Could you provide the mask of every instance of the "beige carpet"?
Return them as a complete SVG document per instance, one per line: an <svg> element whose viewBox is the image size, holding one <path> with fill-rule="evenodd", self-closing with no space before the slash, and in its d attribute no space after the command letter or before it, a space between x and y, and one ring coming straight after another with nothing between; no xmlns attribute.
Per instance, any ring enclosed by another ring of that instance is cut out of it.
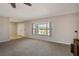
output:
<svg viewBox="0 0 79 59"><path fill-rule="evenodd" d="M0 55L3 56L71 56L72 54L70 52L70 46L62 44L53 43L39 40L29 39L19 39L21 40L16 40L3 43L0 43Z"/></svg>

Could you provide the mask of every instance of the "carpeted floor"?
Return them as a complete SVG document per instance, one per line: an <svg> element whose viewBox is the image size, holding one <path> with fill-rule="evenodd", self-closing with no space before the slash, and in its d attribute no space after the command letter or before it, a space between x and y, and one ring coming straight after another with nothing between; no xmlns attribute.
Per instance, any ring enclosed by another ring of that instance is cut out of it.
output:
<svg viewBox="0 0 79 59"><path fill-rule="evenodd" d="M29 39L19 39L21 40L16 40L2 43L0 43L0 56L72 56L72 54L70 52L70 46L62 44L53 43L39 40Z"/></svg>

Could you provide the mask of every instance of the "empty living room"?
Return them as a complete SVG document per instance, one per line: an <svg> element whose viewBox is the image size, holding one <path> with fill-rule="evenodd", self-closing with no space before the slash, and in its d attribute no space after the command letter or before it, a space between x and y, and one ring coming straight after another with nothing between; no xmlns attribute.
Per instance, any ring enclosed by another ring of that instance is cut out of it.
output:
<svg viewBox="0 0 79 59"><path fill-rule="evenodd" d="M79 3L0 3L0 56L79 56Z"/></svg>

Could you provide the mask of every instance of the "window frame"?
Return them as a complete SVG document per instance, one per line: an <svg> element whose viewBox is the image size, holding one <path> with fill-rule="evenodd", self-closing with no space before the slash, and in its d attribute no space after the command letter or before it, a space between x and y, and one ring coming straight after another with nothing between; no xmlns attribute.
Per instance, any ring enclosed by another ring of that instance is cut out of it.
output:
<svg viewBox="0 0 79 59"><path fill-rule="evenodd" d="M51 34L51 28L50 30L51 27L49 22L47 23L33 23L32 26L32 35L36 35L43 36L50 36ZM46 24L47 29L48 28L49 34L46 35L42 34L38 34L33 32L34 28L33 27L34 24L39 24L37 26L40 24ZM47 27L48 25L49 27L49 28Z"/></svg>

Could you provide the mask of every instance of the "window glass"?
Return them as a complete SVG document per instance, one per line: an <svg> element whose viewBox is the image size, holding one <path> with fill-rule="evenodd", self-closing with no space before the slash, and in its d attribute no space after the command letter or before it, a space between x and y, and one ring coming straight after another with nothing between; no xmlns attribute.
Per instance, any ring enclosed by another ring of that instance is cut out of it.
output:
<svg viewBox="0 0 79 59"><path fill-rule="evenodd" d="M33 24L33 34L42 35L50 35L50 28L48 27L50 27L49 24L49 23L44 24L46 23L42 24Z"/></svg>

